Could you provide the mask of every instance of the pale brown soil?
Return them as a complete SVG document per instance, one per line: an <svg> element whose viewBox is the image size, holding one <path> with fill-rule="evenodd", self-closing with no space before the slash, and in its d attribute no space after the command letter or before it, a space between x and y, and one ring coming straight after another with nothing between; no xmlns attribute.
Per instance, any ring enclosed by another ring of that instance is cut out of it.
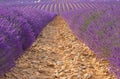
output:
<svg viewBox="0 0 120 79"><path fill-rule="evenodd" d="M42 32L34 43L31 48L29 48L21 58L20 57L18 61L16 61L16 67L13 68L11 72L9 72L2 78L0 78L1 79L116 79L113 75L109 73L108 64L105 60L97 60L97 58L93 51L92 51L83 43L79 41L71 31L66 23L59 17L57 17L49 24L47 26Z"/></svg>

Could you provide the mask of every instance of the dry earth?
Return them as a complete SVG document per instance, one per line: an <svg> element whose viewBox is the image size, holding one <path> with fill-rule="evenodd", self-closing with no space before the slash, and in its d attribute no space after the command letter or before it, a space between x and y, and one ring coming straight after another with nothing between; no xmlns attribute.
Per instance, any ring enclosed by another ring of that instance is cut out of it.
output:
<svg viewBox="0 0 120 79"><path fill-rule="evenodd" d="M61 17L56 17L52 22L47 25L47 26L42 32L32 46L32 47L27 50L23 56L16 61L16 67L13 68L11 72L9 72L2 78L0 78L1 79L115 79L115 77L111 74L109 73L108 64L105 60L97 60L97 58L93 51L92 51L83 43L78 40L71 31L68 26L63 20Z"/></svg>

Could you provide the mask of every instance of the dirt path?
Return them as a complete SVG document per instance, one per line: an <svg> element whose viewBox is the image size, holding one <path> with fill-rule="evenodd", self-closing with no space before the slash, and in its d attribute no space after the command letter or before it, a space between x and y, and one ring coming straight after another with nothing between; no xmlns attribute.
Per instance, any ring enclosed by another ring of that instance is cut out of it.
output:
<svg viewBox="0 0 120 79"><path fill-rule="evenodd" d="M103 60L99 60L99 62L96 58L96 55L86 46L76 38L68 27L66 23L59 17L57 17L54 21L49 24L48 25L39 36L37 40L32 46L31 48L27 50L25 54L17 61L16 62L16 67L14 67L12 71L8 73L2 78L0 78L1 79L115 79L114 76L109 73L108 70L107 66L108 64L107 62Z"/></svg>

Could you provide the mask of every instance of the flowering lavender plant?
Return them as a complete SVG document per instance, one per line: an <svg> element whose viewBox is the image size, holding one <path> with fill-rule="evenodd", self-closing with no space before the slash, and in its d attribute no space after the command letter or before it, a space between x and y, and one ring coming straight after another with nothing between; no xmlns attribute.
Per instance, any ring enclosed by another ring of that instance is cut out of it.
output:
<svg viewBox="0 0 120 79"><path fill-rule="evenodd" d="M43 27L47 25L47 23L49 23L55 16L55 14L45 12L37 10L25 9L27 10L21 10L17 8L11 7L10 8L6 7L0 7L0 75L2 75L12 67L15 65L14 63L17 58L23 54L23 50L24 51L31 46L31 45L35 40L39 33L42 31ZM28 14L29 12L29 16Z"/></svg>
<svg viewBox="0 0 120 79"><path fill-rule="evenodd" d="M120 19L119 14L120 16L120 11L116 8L110 5L111 4L106 4L106 7L100 7L92 9L84 9L76 11L72 11L71 13L66 13L62 15L63 17L70 26L71 30L76 34L78 38L91 48L97 55L99 58L103 58L109 61L110 63L110 67L111 71L115 73L117 75L118 79L120 78ZM119 6L117 5L116 5L117 7Z"/></svg>

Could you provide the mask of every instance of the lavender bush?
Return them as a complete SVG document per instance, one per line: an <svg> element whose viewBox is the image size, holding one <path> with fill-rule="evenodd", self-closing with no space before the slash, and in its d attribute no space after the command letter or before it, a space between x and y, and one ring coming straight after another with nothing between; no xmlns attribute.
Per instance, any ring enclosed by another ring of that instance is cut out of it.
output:
<svg viewBox="0 0 120 79"><path fill-rule="evenodd" d="M96 53L99 58L103 58L109 61L110 63L110 67L111 71L115 73L117 75L118 79L120 79L120 15L120 10L117 9L120 8L120 6L116 6L119 8L116 8L110 5L111 4L106 4L105 6L92 9L84 9L76 11L71 11L71 13L66 13L62 14L63 17L70 26L71 30L78 36L78 38L91 48ZM99 4L98 5L99 7Z"/></svg>
<svg viewBox="0 0 120 79"><path fill-rule="evenodd" d="M10 8L6 7L0 7L0 75L2 75L12 67L15 65L14 63L17 58L22 55L25 50L29 47L31 46L31 45L35 40L40 32L42 31L43 27L47 25L56 15L51 13L44 12L39 10L31 9L22 10L22 9L11 7Z"/></svg>

